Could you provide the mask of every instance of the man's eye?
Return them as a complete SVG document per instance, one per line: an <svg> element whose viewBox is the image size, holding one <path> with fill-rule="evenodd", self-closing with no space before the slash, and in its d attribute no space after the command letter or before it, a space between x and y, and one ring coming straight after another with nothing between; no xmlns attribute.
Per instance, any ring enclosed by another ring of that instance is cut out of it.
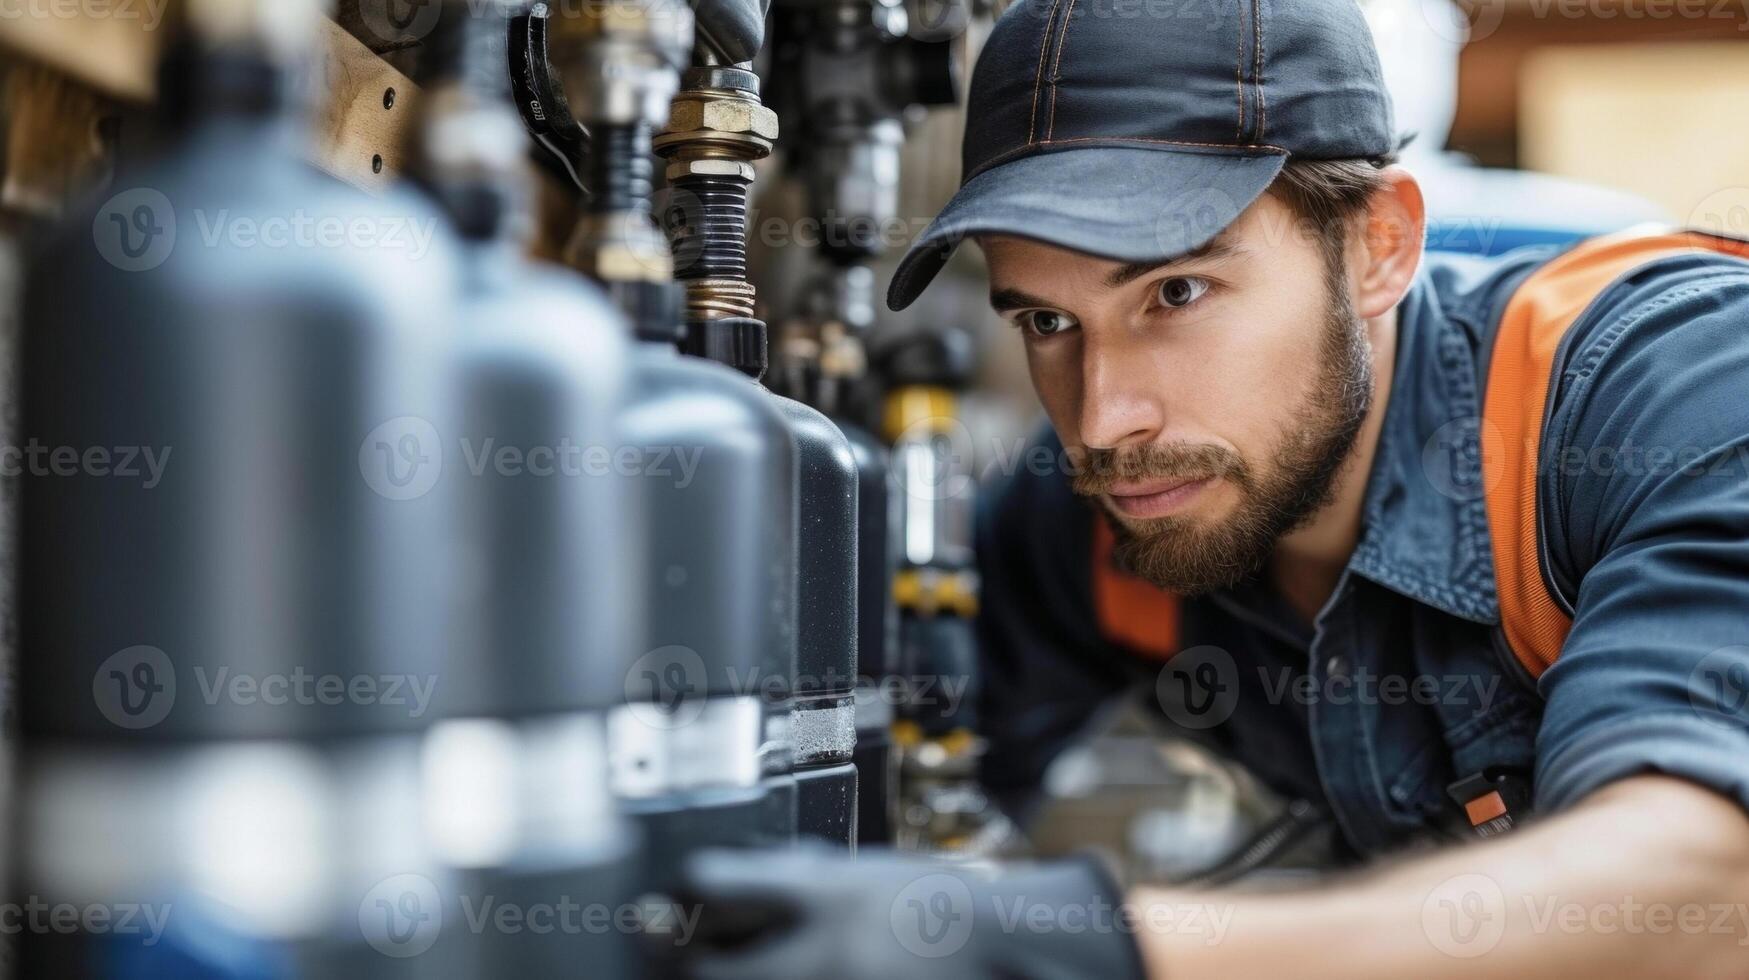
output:
<svg viewBox="0 0 1749 980"><path fill-rule="evenodd" d="M1075 320L1066 314L1053 311L1031 311L1021 315L1018 319L1018 324L1022 329L1030 332L1039 337L1050 337L1073 329L1076 325Z"/></svg>
<svg viewBox="0 0 1749 980"><path fill-rule="evenodd" d="M1162 306L1172 309L1183 308L1194 302L1207 292L1209 285L1207 280L1196 277L1175 277L1164 280L1159 286L1159 300Z"/></svg>

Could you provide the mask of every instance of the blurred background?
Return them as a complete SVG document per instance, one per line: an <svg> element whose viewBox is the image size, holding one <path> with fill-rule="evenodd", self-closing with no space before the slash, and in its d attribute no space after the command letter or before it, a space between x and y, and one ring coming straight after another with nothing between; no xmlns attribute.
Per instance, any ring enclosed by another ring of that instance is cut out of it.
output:
<svg viewBox="0 0 1749 980"><path fill-rule="evenodd" d="M869 705L870 665L902 675L972 673L968 622L977 608L967 518L979 488L1009 470L1041 418L1018 341L989 311L978 250L963 248L929 294L902 315L885 309L885 288L898 257L957 187L964 83L1000 6L985 0L847 0L832 7L897 51L905 81L847 135L820 106L855 96L833 88L834 64L854 83L872 70L855 43L834 51L796 3L778 3L771 44L757 61L765 99L786 128L773 153L754 162L745 278L758 287L757 314L769 328L769 387L820 410L893 469L874 480L893 500L872 540L897 552L871 572L884 591L871 616L890 620L892 636L864 637L859 689L806 690L841 727L853 723L862 796L820 805L837 822L816 836L963 856L1048 855L1096 844L1134 881L1228 881L1268 863L1267 879L1294 880L1331 864L1327 829L1241 772L1189 744L1166 740L1126 709L1098 721L1094 738L1060 758L1047 781L1050 804L1024 829L998 814L976 785L976 719L948 717L906 704ZM1429 248L1486 255L1659 221L1749 238L1749 135L1739 111L1749 100L1749 0L1362 0L1393 91L1404 156L1429 195ZM168 30L164 0L0 0L0 367L19 377L19 299L26 287L25 262L56 226L121 189L116 176L160 145L158 64ZM433 0L341 0L320 23L318 66L304 81L315 124L309 157L328 176L383 201L416 173L429 185L445 161L421 153L419 93L447 69L415 24ZM529 256L606 281L607 249L576 234L602 213L578 193L575 160L554 149L576 136L523 101L523 130L509 140L530 205ZM20 473L4 473L0 544L9 581L0 597L1 699L8 742L19 737L20 589ZM798 235L828 202L859 216L874 235L835 255ZM664 748L655 774L639 769L617 793L652 807L688 757L710 757L703 740ZM793 739L773 769L768 739L745 759L754 780L789 771ZM20 443L18 383L0 401L6 444ZM695 833L637 811L652 838ZM478 762L490 740L439 739ZM845 769L852 750L836 744L816 770ZM609 292L634 314L649 298L628 287ZM676 590L688 576L657 568ZM704 299L733 305L732 290ZM15 796L7 768L0 796Z"/></svg>

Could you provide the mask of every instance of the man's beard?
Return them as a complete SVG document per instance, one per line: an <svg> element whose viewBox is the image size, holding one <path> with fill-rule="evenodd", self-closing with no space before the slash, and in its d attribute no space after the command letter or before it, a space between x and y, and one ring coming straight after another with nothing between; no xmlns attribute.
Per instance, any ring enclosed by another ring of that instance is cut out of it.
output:
<svg viewBox="0 0 1749 980"><path fill-rule="evenodd" d="M1262 472L1239 454L1215 445L1148 446L1130 450L1088 450L1072 483L1076 494L1099 498L1120 483L1166 480L1193 481L1218 477L1232 482L1241 497L1236 513L1212 525L1186 515L1111 522L1117 541L1113 556L1119 567L1167 591L1192 596L1239 584L1261 570L1283 536L1306 525L1334 499L1336 478L1349 459L1372 403L1374 378L1369 346L1348 294L1340 258L1327 262L1327 310L1319 357L1319 370L1308 398L1295 412L1270 454L1275 466Z"/></svg>

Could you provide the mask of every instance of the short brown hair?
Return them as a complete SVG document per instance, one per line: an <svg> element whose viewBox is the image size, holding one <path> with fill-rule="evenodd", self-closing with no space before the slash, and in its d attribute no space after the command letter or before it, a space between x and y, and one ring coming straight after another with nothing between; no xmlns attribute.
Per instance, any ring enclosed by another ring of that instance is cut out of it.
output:
<svg viewBox="0 0 1749 980"><path fill-rule="evenodd" d="M1328 259L1339 260L1347 243L1347 231L1354 219L1365 212L1371 196L1385 185L1382 170L1397 161L1396 154L1366 159L1323 160L1291 158L1268 189L1287 205L1298 219L1310 226Z"/></svg>

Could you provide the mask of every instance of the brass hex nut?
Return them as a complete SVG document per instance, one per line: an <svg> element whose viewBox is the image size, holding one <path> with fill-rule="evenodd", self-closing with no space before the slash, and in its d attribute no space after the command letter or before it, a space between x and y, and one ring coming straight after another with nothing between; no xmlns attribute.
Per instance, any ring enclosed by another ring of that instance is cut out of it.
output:
<svg viewBox="0 0 1749 980"><path fill-rule="evenodd" d="M668 132L714 131L723 133L751 135L774 142L779 136L779 121L776 113L760 103L736 97L694 93L683 93L673 101Z"/></svg>

